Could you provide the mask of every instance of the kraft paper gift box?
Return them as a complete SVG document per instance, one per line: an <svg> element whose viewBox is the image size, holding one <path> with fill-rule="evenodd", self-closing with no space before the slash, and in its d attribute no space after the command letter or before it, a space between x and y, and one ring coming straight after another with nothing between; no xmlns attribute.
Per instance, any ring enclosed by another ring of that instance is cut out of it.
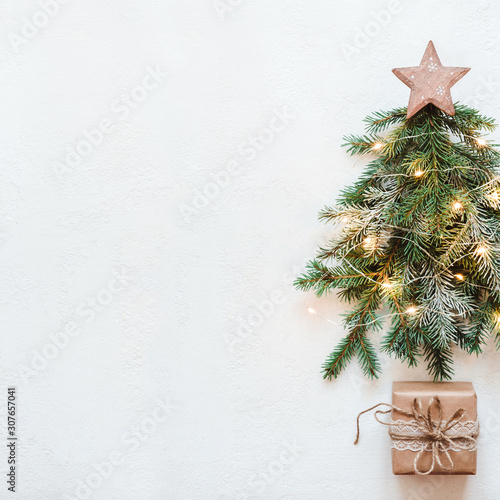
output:
<svg viewBox="0 0 500 500"><path fill-rule="evenodd" d="M438 447L439 459L444 467L440 466L436 459L432 469L433 455L430 444L428 451L422 451L418 459L418 468L421 473L428 471L432 468L431 474L476 474L476 463L477 453L475 443L478 431L477 416L477 397L472 384L468 382L394 382L392 398L392 421L398 425L389 427L392 440L392 459L393 473L397 475L416 474L415 467L415 459L419 453L419 447L418 443L402 440L394 439L394 433L403 432L405 426L402 422L415 422L414 417L398 411L395 407L409 413L413 413L413 407L416 397L420 400L424 416L428 414L436 424L439 420L439 414L436 401L432 399L438 396L442 411L442 422L446 422L455 415L458 409L464 409L462 418L454 418L458 421L445 435L452 436L455 432L455 440L458 433L462 435L467 434L473 438L458 439L456 446L447 441L442 442L448 451L448 456ZM430 416L427 412L430 402L432 402ZM421 425L425 425L422 418Z"/></svg>

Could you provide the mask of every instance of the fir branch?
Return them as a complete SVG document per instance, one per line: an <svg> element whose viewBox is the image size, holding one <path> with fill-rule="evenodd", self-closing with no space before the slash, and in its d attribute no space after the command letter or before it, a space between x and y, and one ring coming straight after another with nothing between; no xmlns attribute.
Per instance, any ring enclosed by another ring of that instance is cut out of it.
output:
<svg viewBox="0 0 500 500"><path fill-rule="evenodd" d="M370 378L377 378L381 370L379 361L372 344L366 337L357 338L354 342L354 347L356 351L357 357L364 374Z"/></svg>
<svg viewBox="0 0 500 500"><path fill-rule="evenodd" d="M493 333L500 347L500 200L499 153L492 145L479 140L481 130L492 131L496 126L493 120L466 106L456 105L456 115L450 116L429 104L408 120L404 108L373 114L366 119L367 135L346 137L348 152L352 154L373 154L377 158L368 164L358 181L343 190L336 204L325 208L319 216L324 222L337 224L337 235L320 250L303 275L295 281L295 287L304 290L313 290L320 295L336 290L339 298L353 303L353 309L345 315L344 324L349 333L329 356L323 368L326 378L336 377L355 355L367 377L377 377L380 368L373 346L367 338L368 332L381 330L383 320L376 312L382 304L387 304L392 316L391 327L382 340L382 350L415 367L422 355L436 381L452 377L452 346L457 344L471 353L480 353L486 338ZM339 261L329 268L324 264L332 258Z"/></svg>
<svg viewBox="0 0 500 500"><path fill-rule="evenodd" d="M331 379L332 377L337 378L340 373L347 365L355 354L356 352L356 347L350 337L348 336L341 340L335 349L330 355L323 365L323 378Z"/></svg>
<svg viewBox="0 0 500 500"><path fill-rule="evenodd" d="M483 352L482 347L495 328L495 324L494 309L486 297L471 317L469 328L467 329L464 341L464 348L471 354L473 353L477 355Z"/></svg>
<svg viewBox="0 0 500 500"><path fill-rule="evenodd" d="M366 154L368 153L375 154L376 150L374 150L373 146L378 143L383 145L385 141L379 136L372 134L370 135L362 136L358 136L352 135L344 137L345 143L343 146L348 146L347 152L352 155L357 154Z"/></svg>
<svg viewBox="0 0 500 500"><path fill-rule="evenodd" d="M443 349L438 349L430 342L424 342L423 349L428 372L433 376L434 381L451 380L454 372L452 368L452 353L450 347L447 346Z"/></svg>
<svg viewBox="0 0 500 500"><path fill-rule="evenodd" d="M373 134L377 134L383 131L389 127L398 123L404 123L406 120L407 108L398 108L393 110L385 112L383 111L375 112L373 115L369 116L364 120L367 124L367 131Z"/></svg>

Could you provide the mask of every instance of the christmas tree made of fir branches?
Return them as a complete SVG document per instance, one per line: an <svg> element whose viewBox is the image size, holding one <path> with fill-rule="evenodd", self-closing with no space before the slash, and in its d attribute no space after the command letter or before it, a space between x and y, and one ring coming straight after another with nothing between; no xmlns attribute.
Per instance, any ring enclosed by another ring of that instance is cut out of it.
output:
<svg viewBox="0 0 500 500"><path fill-rule="evenodd" d="M386 112L377 112L366 119L367 135L347 137L348 153L375 156L356 183L342 192L336 204L322 210L320 219L337 225L334 237L308 265L307 270L294 284L301 290L314 290L318 296L335 291L341 299L354 305L352 310L344 315L346 334L324 363L324 378L337 377L353 357L357 358L365 375L377 378L381 366L369 333L385 329L381 349L413 367L423 358L435 380L450 379L453 374L452 349L457 346L472 354L479 354L488 338L493 335L500 346L500 178L497 172L500 155L482 135L495 129L493 120L464 105L453 105L449 89L469 69L442 67L431 41L419 67L394 69L397 76L412 89L409 106Z"/></svg>

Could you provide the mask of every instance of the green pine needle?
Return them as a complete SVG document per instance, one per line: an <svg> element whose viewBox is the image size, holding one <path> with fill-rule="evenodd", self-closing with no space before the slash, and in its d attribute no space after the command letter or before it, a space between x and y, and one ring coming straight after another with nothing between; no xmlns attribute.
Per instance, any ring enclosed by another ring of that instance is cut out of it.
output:
<svg viewBox="0 0 500 500"><path fill-rule="evenodd" d="M337 202L321 211L320 220L337 226L334 237L320 249L303 274L294 282L297 288L321 296L335 291L340 299L353 304L354 308L345 315L344 323L349 332L329 356L323 367L324 378L336 378L355 356L365 375L372 378L379 377L380 365L374 347L366 335L384 328L384 322L377 312L382 305L389 309L391 317L380 348L413 368L423 358L431 375L437 380L451 379L453 372L453 347L457 346L478 356L491 335L500 347L500 178L497 172L500 161L500 153L481 136L482 131L490 132L495 129L495 121L464 105L455 104L455 116L449 116L430 104L408 120L405 108L377 112L366 118L367 134L347 136L345 145L350 154L370 155L371 159L358 181L343 190Z"/></svg>

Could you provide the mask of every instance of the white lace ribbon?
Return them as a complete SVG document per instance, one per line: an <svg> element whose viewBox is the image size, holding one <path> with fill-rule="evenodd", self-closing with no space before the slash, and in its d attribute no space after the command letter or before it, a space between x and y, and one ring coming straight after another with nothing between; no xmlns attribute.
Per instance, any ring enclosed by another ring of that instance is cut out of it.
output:
<svg viewBox="0 0 500 500"><path fill-rule="evenodd" d="M401 420L391 422L389 435L390 434L392 438L392 448L401 451L409 450L413 452L419 452L428 447L429 442L427 438L427 434L421 430L421 428L416 420L405 421ZM474 435L479 432L479 425L477 421L466 421L457 423L445 433L447 437L452 438L448 441L441 442L442 451L452 451L456 452L465 451L475 451L477 448L477 443L465 438L460 438L455 436ZM442 421L442 428L446 422ZM398 436L405 436L403 438Z"/></svg>

